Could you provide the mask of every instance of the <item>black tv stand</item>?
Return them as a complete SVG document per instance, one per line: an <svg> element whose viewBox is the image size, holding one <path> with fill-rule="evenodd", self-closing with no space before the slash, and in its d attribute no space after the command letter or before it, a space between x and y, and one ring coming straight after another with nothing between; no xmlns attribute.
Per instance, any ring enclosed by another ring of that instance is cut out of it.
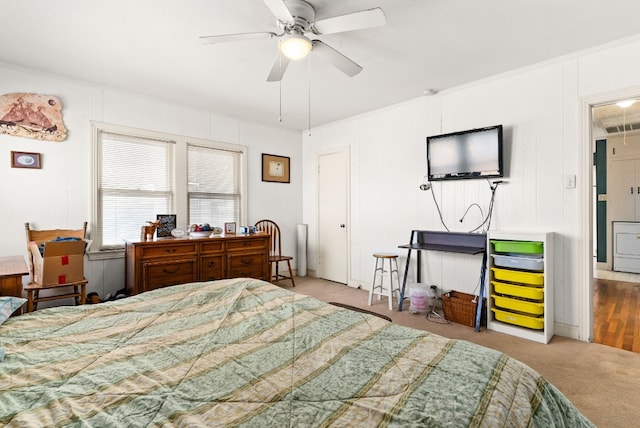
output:
<svg viewBox="0 0 640 428"><path fill-rule="evenodd" d="M436 251L469 254L472 255L483 254L483 259L481 268L480 291L479 295L483 297L484 291L487 257L487 250L486 252L487 238L485 233L473 233L438 231L413 230L411 233L410 244L400 245L399 248L403 248L408 250L403 282L399 302L399 311L402 311L408 274L412 251L417 250L417 282L421 283L421 251ZM479 301L476 317L476 331L479 331L481 312L482 314L482 297Z"/></svg>

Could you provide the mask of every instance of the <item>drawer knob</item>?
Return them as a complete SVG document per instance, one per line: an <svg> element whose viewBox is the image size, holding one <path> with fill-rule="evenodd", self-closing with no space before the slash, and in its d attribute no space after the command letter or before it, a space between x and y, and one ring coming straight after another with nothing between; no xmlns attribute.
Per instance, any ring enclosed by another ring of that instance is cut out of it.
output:
<svg viewBox="0 0 640 428"><path fill-rule="evenodd" d="M164 273L171 274L178 272L179 268L175 267L177 268L171 269L164 268L163 271Z"/></svg>
<svg viewBox="0 0 640 428"><path fill-rule="evenodd" d="M211 261L208 263L208 267L210 267L210 268L215 266L215 262Z"/></svg>
<svg viewBox="0 0 640 428"><path fill-rule="evenodd" d="M176 252L176 249L167 249L166 252L168 253L172 253Z"/></svg>

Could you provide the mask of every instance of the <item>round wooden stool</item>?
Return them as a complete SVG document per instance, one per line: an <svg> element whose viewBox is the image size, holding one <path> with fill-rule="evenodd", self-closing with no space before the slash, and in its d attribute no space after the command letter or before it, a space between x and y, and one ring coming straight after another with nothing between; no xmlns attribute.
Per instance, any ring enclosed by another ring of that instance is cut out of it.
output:
<svg viewBox="0 0 640 428"><path fill-rule="evenodd" d="M388 300L389 310L393 310L393 295L394 291L398 293L398 301L400 294L400 285L397 260L399 254L382 252L377 252L372 255L376 258L376 262L373 281L369 294L368 304L372 305L373 296L375 293L380 301L382 295L387 296ZM388 276L389 282L389 286L385 288L384 283L384 276ZM385 261L388 261L388 269L385 271ZM395 272L396 282L394 287L393 275Z"/></svg>

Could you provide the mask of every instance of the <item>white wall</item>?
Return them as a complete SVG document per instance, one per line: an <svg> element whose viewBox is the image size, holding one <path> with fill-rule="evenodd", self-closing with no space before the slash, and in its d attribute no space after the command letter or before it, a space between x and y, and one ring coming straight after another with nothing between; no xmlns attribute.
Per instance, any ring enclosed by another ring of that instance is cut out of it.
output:
<svg viewBox="0 0 640 428"><path fill-rule="evenodd" d="M20 92L54 95L61 99L63 119L68 131L68 138L61 142L42 141L0 134L0 144L4 147L0 154L0 194L3 237L0 241L0 256L26 254L24 223L29 221L35 229L64 228L77 228L90 219L91 199L91 120L248 146L248 223L252 224L262 218L271 218L277 221L283 230L283 251L289 254L296 254L295 226L302 221L302 153L300 133L280 128L257 125L240 120L140 96L3 64L0 68L0 94ZM85 274L89 280L88 292L95 291L102 296L124 287L124 259L85 262ZM262 152L291 157L291 184L261 182L261 156ZM10 168L10 153L15 150L42 153L42 170Z"/></svg>
<svg viewBox="0 0 640 428"><path fill-rule="evenodd" d="M588 340L579 328L584 321L581 304L583 293L589 293L589 285L581 271L588 268L588 260L581 259L583 242L581 218L584 204L580 197L582 186L589 185L591 178L582 174L583 150L589 150L590 144L581 134L581 98L640 85L640 40L636 38L584 52L442 92L436 96L419 98L374 112L313 129L310 136L303 134L304 143L303 212L304 222L309 224L310 248L314 248L317 236L315 224L318 209L315 198L316 184L313 169L317 152L335 147L351 146L350 285L369 287L374 267L372 252L380 248L395 248L403 258L406 253L396 247L408 242L411 229L442 230L431 195L417 189L426 173L425 136L499 124L503 124L505 133L506 182L497 189L492 229L508 231L555 232L554 247L555 317L557 334ZM462 225L459 220L469 204L479 203L487 213L490 196L488 184L483 180L466 180L457 182L434 183L434 190L441 206L445 221L451 230L466 231L473 229L479 221L479 213L475 218L470 214ZM427 282L448 289L471 292L478 284L480 257L430 252L427 256ZM577 175L577 189L565 189L565 175ZM316 253L311 249L308 262L309 269L316 269Z"/></svg>

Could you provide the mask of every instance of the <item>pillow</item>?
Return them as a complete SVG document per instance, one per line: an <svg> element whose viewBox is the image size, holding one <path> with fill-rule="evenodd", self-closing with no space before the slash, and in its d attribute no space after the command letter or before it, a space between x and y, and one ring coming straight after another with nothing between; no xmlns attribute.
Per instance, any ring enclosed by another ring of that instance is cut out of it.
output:
<svg viewBox="0 0 640 428"><path fill-rule="evenodd" d="M19 308L28 300L24 298L10 296L0 296L0 325L7 319Z"/></svg>

